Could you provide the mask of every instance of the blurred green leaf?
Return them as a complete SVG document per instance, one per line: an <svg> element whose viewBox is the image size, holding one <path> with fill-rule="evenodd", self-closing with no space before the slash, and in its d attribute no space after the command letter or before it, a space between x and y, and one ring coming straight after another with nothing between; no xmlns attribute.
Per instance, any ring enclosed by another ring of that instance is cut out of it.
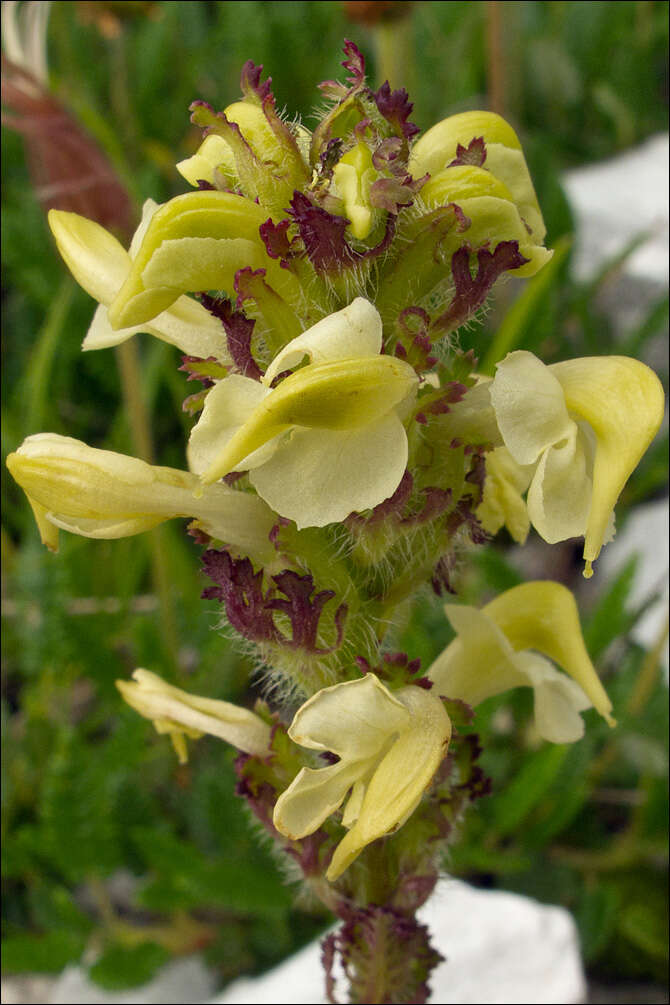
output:
<svg viewBox="0 0 670 1005"><path fill-rule="evenodd" d="M586 962L596 958L610 939L617 920L621 898L619 889L614 882L603 882L596 885L592 884L584 888L575 912L575 916L580 932L582 953Z"/></svg>
<svg viewBox="0 0 670 1005"><path fill-rule="evenodd" d="M181 908L186 909L206 905L215 905L244 914L267 913L284 913L289 909L292 899L291 894L276 873L258 869L255 862L244 861L239 846L232 845L216 859L209 860L193 846L167 833L162 833L155 829L135 828L131 836L150 869L158 872L157 878L142 891L142 902L148 907L160 910Z"/></svg>
<svg viewBox="0 0 670 1005"><path fill-rule="evenodd" d="M130 947L115 944L107 948L95 963L89 968L89 975L93 981L109 991L135 987L146 983L152 979L156 973L169 959L169 953L162 947L152 942L144 942L139 945Z"/></svg>
<svg viewBox="0 0 670 1005"><path fill-rule="evenodd" d="M521 826L524 819L544 796L548 786L552 783L560 770L569 750L566 745L546 745L529 757L515 776L496 800L495 813L496 830L500 836L508 835Z"/></svg>
<svg viewBox="0 0 670 1005"><path fill-rule="evenodd" d="M634 555L625 565L601 596L598 602L585 620L583 631L587 647L593 661L597 661L612 641L630 628L636 617L627 612L627 601L632 588L638 560Z"/></svg>
<svg viewBox="0 0 670 1005"><path fill-rule="evenodd" d="M667 960L667 915L661 910L660 915L658 909L660 905L647 902L637 902L623 906L618 919L618 927L620 932L638 949L651 956L661 960Z"/></svg>
<svg viewBox="0 0 670 1005"><path fill-rule="evenodd" d="M32 973L57 973L69 963L79 959L85 946L85 939L79 934L65 930L54 930L42 935L17 935L4 939L2 943L2 963L3 973L9 974Z"/></svg>

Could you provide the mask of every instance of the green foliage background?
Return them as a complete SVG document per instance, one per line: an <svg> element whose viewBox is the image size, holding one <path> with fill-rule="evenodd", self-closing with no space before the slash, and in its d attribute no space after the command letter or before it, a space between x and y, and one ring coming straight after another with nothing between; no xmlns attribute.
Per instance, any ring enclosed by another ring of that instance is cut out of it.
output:
<svg viewBox="0 0 670 1005"><path fill-rule="evenodd" d="M267 967L321 930L328 920L314 904L294 905L293 890L233 795L232 754L211 738L194 745L189 765L179 768L168 743L121 703L113 681L145 665L194 692L240 702L248 700L249 659L218 629L220 614L202 600L197 550L177 525L122 542L95 542L64 535L57 559L42 550L26 501L3 467L3 797L4 967L8 972L57 971L89 948L93 977L106 987L130 986L147 979L171 954L203 949L224 979ZM571 747L535 747L528 731L528 695L518 694L491 702L477 716L495 793L472 812L448 867L456 875L567 905L577 916L588 966L600 976L661 980L666 972L667 694L654 657L629 640L636 614L627 602L633 566L584 602L586 638L615 704L621 726L613 734L591 714L584 741ZM612 155L667 127L667 3L523 3L503 3L507 92L512 120L522 134L556 254L553 267L525 286L510 313L515 284L504 287L487 316L462 337L481 356L524 346L550 360L616 351L646 357L667 327L668 297L654 299L639 324L621 336L600 305L616 278L616 262L586 286L569 278L571 216L557 177L566 168ZM149 196L161 202L186 188L173 166L198 144L186 110L196 96L222 107L237 98L240 65L250 57L271 72L278 103L310 124L319 80L338 76L342 38L353 38L368 57L370 77L377 79L372 31L347 21L342 3L159 3L149 19L142 4L112 4L124 17L121 35L110 41L78 16L83 5L55 2L49 26L49 63L54 88L112 160L138 205ZM113 351L79 353L94 306L68 275L57 254L30 186L20 137L3 130L3 458L29 434L48 429L131 454L133 447ZM413 3L408 81L420 127L487 101L486 3ZM182 467L189 421L180 408L189 388L172 347L139 337L143 382L159 463ZM520 580L518 563L504 540L486 548L463 574L463 596L475 602ZM404 631L401 645L428 665L450 638L439 603L425 594ZM617 515L620 526L630 505L661 495L666 488L666 442L657 442L628 486ZM544 575L580 586L573 547L548 550L534 543ZM152 581L152 546L162 554L169 587L161 598Z"/></svg>

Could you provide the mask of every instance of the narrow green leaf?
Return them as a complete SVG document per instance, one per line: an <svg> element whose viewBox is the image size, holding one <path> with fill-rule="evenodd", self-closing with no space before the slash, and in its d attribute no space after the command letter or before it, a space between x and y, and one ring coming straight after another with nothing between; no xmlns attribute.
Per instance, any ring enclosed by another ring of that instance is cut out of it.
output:
<svg viewBox="0 0 670 1005"><path fill-rule="evenodd" d="M513 832L541 800L559 772L570 748L566 745L547 745L527 761L510 784L495 800L495 826L500 836L504 836Z"/></svg>
<svg viewBox="0 0 670 1005"><path fill-rule="evenodd" d="M575 913L576 920L579 927L583 957L587 962L597 957L610 940L616 923L621 900L618 887L614 883L602 882L595 886L584 889Z"/></svg>

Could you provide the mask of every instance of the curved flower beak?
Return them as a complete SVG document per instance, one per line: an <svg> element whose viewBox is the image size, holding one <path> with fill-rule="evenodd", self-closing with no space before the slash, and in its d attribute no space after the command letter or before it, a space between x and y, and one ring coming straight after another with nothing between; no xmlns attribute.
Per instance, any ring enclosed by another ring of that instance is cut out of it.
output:
<svg viewBox="0 0 670 1005"><path fill-rule="evenodd" d="M244 752L259 757L269 757L271 731L270 726L254 713L246 709L227 702L196 696L168 684L157 675L145 669L136 669L133 674L133 681L116 681L116 685L125 701L141 715L153 722L158 733L168 733L181 763L187 762L186 737L196 739L205 734L217 736Z"/></svg>
<svg viewBox="0 0 670 1005"><path fill-rule="evenodd" d="M184 353L204 358L212 356L225 363L230 359L221 324L200 304L184 295L175 297L169 308L159 313L149 322L115 330L109 322L108 309L131 271L133 256L158 206L149 199L143 208L143 219L133 238L129 253L125 250L115 237L98 224L74 213L50 210L48 221L60 253L79 285L100 304L83 344L83 350L95 350L120 344L139 332L144 331L179 348Z"/></svg>
<svg viewBox="0 0 670 1005"><path fill-rule="evenodd" d="M662 422L664 410L664 392L658 377L650 368L635 359L614 356L578 359L555 364L550 368L562 387L568 411L576 417L588 423L596 438L596 446L593 464L593 486L591 502L585 533L584 555L588 571L600 553L615 505L626 483L654 438Z"/></svg>
<svg viewBox="0 0 670 1005"><path fill-rule="evenodd" d="M392 693L371 673L364 678L323 689L306 702L296 714L288 733L296 743L314 750L335 752L341 759L335 764L319 769L303 768L276 803L273 821L278 831L295 840L314 832L328 817L345 803L342 823L349 831L337 847L326 876L335 882L368 844L398 829L414 811L444 756L451 736L451 724L441 701L428 691L415 686L408 686Z"/></svg>
<svg viewBox="0 0 670 1005"><path fill-rule="evenodd" d="M224 449L202 476L203 484L210 484L238 466L247 456L291 426L332 430L350 430L368 425L381 418L407 398L418 385L416 374L408 364L394 357L380 356L364 359L338 360L320 364L311 364L286 378L258 404L250 416L226 445Z"/></svg>
<svg viewBox="0 0 670 1005"><path fill-rule="evenodd" d="M536 581L512 588L481 609L458 605L446 605L445 611L458 635L427 672L440 694L476 705L487 698L518 686L530 686L534 688L536 724L541 734L552 742L572 742L583 735L583 725L578 713L591 705L613 726L612 706L591 662L583 640L576 603L570 591L560 584L548 581ZM567 671L567 678L541 657L546 657Z"/></svg>
<svg viewBox="0 0 670 1005"><path fill-rule="evenodd" d="M607 538L615 504L625 484L659 428L663 416L664 396L660 381L650 369L638 361L622 357L592 357L546 366L528 351L516 351L500 362L489 391L504 444L518 465L536 465L528 495L528 513L539 534L551 543L584 534L585 576L591 575L591 567Z"/></svg>
<svg viewBox="0 0 670 1005"><path fill-rule="evenodd" d="M18 449L7 457L7 468L27 494L35 513L43 542L53 550L57 549L59 528L90 538L119 538L140 533L176 517L194 517L200 527L212 536L261 559L273 555L268 535L277 518L260 498L228 488L224 485L213 486L197 498L193 495L199 488L199 480L191 473L150 465L136 458L90 447L78 440L46 433L28 437Z"/></svg>

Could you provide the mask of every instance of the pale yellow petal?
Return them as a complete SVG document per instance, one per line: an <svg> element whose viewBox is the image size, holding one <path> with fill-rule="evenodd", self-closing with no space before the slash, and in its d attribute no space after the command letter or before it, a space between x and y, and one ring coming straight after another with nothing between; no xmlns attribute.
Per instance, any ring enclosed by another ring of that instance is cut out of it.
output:
<svg viewBox="0 0 670 1005"><path fill-rule="evenodd" d="M110 306L109 318L113 328L129 327L145 323L169 307L181 293L209 288L204 282L210 275L211 262L207 257L202 274L195 273L186 253L169 260L170 270L166 279L158 268L146 274L151 277L152 285L146 285L145 271L164 242L197 239L221 241L223 266L229 270L230 264L226 249L228 240L244 239L260 250L270 283L279 294L293 301L300 293L296 278L280 267L279 263L268 257L259 235L259 227L267 218L267 211L251 200L235 194L217 191L198 191L179 196L162 205L153 215L126 279ZM237 264L240 269L252 264L242 259ZM177 267L181 262L184 272L182 278Z"/></svg>
<svg viewBox="0 0 670 1005"><path fill-rule="evenodd" d="M417 140L412 149L409 165L413 177L421 177L426 171L434 176L447 168L456 157L458 144L467 149L472 139L481 137L485 140L486 155L482 169L488 171L506 187L531 233L532 243L540 244L545 237L545 228L536 195L519 140L511 126L500 115L485 111L470 111L451 116L432 127Z"/></svg>
<svg viewBox="0 0 670 1005"><path fill-rule="evenodd" d="M386 355L363 359L348 359L309 365L288 376L261 402L225 446L203 475L203 482L208 483L221 477L238 466L254 451L291 426L313 427L325 430L352 430L366 428L413 394L418 386L418 379L412 367L400 360Z"/></svg>
<svg viewBox="0 0 670 1005"><path fill-rule="evenodd" d="M349 228L353 236L359 240L365 240L371 232L377 215L370 201L370 186L379 176L372 163L372 152L367 143L360 141L342 156L334 168L333 177L337 192L344 202L344 214L349 220Z"/></svg>
<svg viewBox="0 0 670 1005"><path fill-rule="evenodd" d="M488 533L495 534L502 526L506 526L514 540L521 544L525 543L530 527L528 512L523 496L531 480L532 470L531 466L520 466L513 458L505 446L498 448L487 454L485 459L486 473L484 485L483 499L476 512L477 518Z"/></svg>
<svg viewBox="0 0 670 1005"><path fill-rule="evenodd" d="M96 350L118 345L142 331L175 346L185 354L206 359L211 356L225 364L230 364L230 359L224 331L220 322L195 301L182 295L169 309L143 325L129 328L113 329L109 322L107 308L101 305L97 309L82 345L84 351Z"/></svg>
<svg viewBox="0 0 670 1005"><path fill-rule="evenodd" d="M433 175L447 167L456 156L458 144L467 148L473 138L484 137L486 143L499 143L507 147L520 150L521 145L512 127L500 116L491 112L474 110L453 115L441 121L422 134L413 145L409 163L410 170L414 177L420 177L427 172Z"/></svg>
<svg viewBox="0 0 670 1005"><path fill-rule="evenodd" d="M213 134L207 136L194 155L177 163L176 167L180 174L194 187L198 187L198 181L203 180L217 187L215 173L217 169L222 171L224 175L232 178L235 174L235 159L231 149L223 137Z"/></svg>
<svg viewBox="0 0 670 1005"><path fill-rule="evenodd" d="M516 662L521 672L527 675L529 685L534 689L534 703L535 725L539 734L546 740L553 743L571 743L580 740L584 733L584 724L580 712L591 707L591 703L577 683L565 674L558 671L544 658L533 653L517 653Z"/></svg>
<svg viewBox="0 0 670 1005"><path fill-rule="evenodd" d="M184 290L211 290L224 291L234 296L234 281L236 272L243 267L258 269L267 264L264 253L256 242L242 237L220 238L203 236L166 239L154 252L142 274L142 281L148 289L173 288L180 293Z"/></svg>
<svg viewBox="0 0 670 1005"><path fill-rule="evenodd" d="M333 813L339 808L363 768L359 762L342 761L320 769L303 768L288 788L279 796L273 812L273 823L278 831L293 840L297 840L314 832Z"/></svg>
<svg viewBox="0 0 670 1005"><path fill-rule="evenodd" d="M51 209L48 215L48 221L60 253L79 285L101 304L110 305L132 266L130 256L117 239L100 225L77 214Z"/></svg>
<svg viewBox="0 0 670 1005"><path fill-rule="evenodd" d="M320 690L298 710L289 729L289 736L299 745L321 751L329 751L349 760L362 761L380 752L393 734L408 727L409 715L403 703L386 688L374 674L366 674L363 678L334 685Z"/></svg>
<svg viewBox="0 0 670 1005"><path fill-rule="evenodd" d="M174 517L194 517L202 528L216 538L261 560L275 554L268 536L277 518L262 500L224 485L214 485L202 491L198 477L190 472L150 465L140 459L90 447L78 440L53 434L38 434L26 439L19 449L7 457L7 468L28 496L35 510L42 535L48 546L53 547L58 542L48 524L91 538L114 538L138 534Z"/></svg>
<svg viewBox="0 0 670 1005"><path fill-rule="evenodd" d="M446 604L445 612L457 636L428 669L427 675L433 682L437 693L448 698L462 700L474 707L487 698L526 683L525 678L520 674L515 662L513 649L504 633L493 620L482 611L468 605Z"/></svg>
<svg viewBox="0 0 670 1005"><path fill-rule="evenodd" d="M270 384L278 374L288 369L292 369L307 356L311 363L324 363L336 360L370 357L380 354L382 346L382 323L378 312L370 302L362 298L356 298L351 304L339 311L327 316L287 344L273 360L264 377L264 383Z"/></svg>
<svg viewBox="0 0 670 1005"><path fill-rule="evenodd" d="M142 715L152 720L167 720L176 725L215 736L250 754L263 757L270 754L271 727L254 713L249 710L228 702L196 696L168 684L155 674L143 669L137 669L133 674L134 681L117 681L117 686L126 702Z"/></svg>
<svg viewBox="0 0 670 1005"><path fill-rule="evenodd" d="M513 458L520 464L525 465L535 462L546 448L569 436L575 425L569 416L562 387L554 373L530 352L520 350L510 354L497 365L497 372L490 386L490 394L498 425L505 444Z"/></svg>
<svg viewBox="0 0 670 1005"><path fill-rule="evenodd" d="M408 443L405 428L395 412L390 413L358 429L340 430L297 428L287 435L269 460L251 472L250 480L261 497L281 515L295 521L298 527L322 526L344 520L350 513L370 509L391 496L400 483L406 468L408 456Z"/></svg>
<svg viewBox="0 0 670 1005"><path fill-rule="evenodd" d="M410 686L396 693L411 715L411 726L400 734L376 769L367 788L356 823L338 845L326 875L333 882L345 871L367 844L398 829L409 817L420 801L446 753L451 734L451 725L441 700L424 689Z"/></svg>
<svg viewBox="0 0 670 1005"><path fill-rule="evenodd" d="M523 152L519 149L514 149L502 143L488 143L487 148L487 158L484 166L508 188L524 222L530 228L532 241L539 244L544 240L546 229Z"/></svg>
<svg viewBox="0 0 670 1005"><path fill-rule="evenodd" d="M190 436L188 447L188 460L190 469L198 474L203 474L210 469L230 441L260 406L271 392L261 382L233 373L216 384L208 393L202 413ZM258 449L244 458L244 471L266 462L273 452L276 446L269 444Z"/></svg>
<svg viewBox="0 0 670 1005"><path fill-rule="evenodd" d="M449 167L433 175L420 190L420 201L430 209L467 198L473 198L486 195L512 202L511 191L489 171L481 167L470 165Z"/></svg>
<svg viewBox="0 0 670 1005"><path fill-rule="evenodd" d="M598 677L587 651L582 634L576 602L571 592L560 583L548 581L534 581L509 589L482 609L501 629L516 652L533 648L560 666L575 680L601 715L613 726L614 722L611 716L612 705Z"/></svg>
<svg viewBox="0 0 670 1005"><path fill-rule="evenodd" d="M545 541L553 543L584 535L591 506L593 484L591 478L592 465L590 444L574 422L566 437L547 448L542 455L531 483L527 500L528 513L534 527Z"/></svg>

